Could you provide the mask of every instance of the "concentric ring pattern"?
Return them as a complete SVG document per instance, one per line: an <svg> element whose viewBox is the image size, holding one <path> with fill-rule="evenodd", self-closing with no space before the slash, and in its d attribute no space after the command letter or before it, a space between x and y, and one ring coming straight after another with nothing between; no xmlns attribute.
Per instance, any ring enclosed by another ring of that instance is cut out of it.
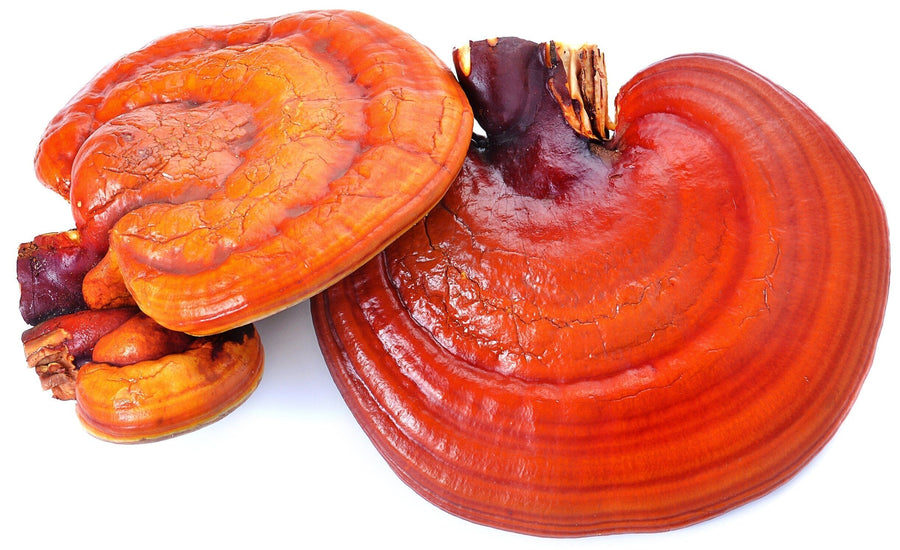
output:
<svg viewBox="0 0 900 550"><path fill-rule="evenodd" d="M437 506L473 521L515 531L554 536L671 529L706 519L767 493L794 475L830 438L849 409L869 368L883 317L888 284L889 248L884 211L863 170L827 125L791 94L731 60L705 54L666 59L637 75L619 92L617 135L605 148L585 145L597 161L570 188L553 197L529 197L510 188L488 150L473 146L458 178L437 208L373 261L313 300L314 319L323 351L337 385L369 437L403 480ZM551 162L552 152L526 162Z"/></svg>

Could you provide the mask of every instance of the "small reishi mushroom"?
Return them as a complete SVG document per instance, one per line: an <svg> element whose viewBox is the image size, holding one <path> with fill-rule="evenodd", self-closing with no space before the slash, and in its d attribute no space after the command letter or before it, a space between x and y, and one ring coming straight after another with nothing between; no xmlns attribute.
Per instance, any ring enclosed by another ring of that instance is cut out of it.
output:
<svg viewBox="0 0 900 550"><path fill-rule="evenodd" d="M135 307L167 330L216 338L192 341L197 348L177 353L180 361L226 360L220 348L234 348L234 354L254 356L258 340L248 324L304 300L358 267L416 222L440 199L462 165L474 123L466 97L449 69L427 48L397 28L358 12L329 10L305 12L231 26L189 29L160 39L112 64L86 85L50 123L41 141L35 162L38 179L71 202L76 230L41 236L20 247L17 270L21 289L20 311L30 325L80 311ZM202 393L187 366L180 382L174 373L169 384L155 387L156 399L198 399L191 413L205 419L202 403L221 399ZM110 408L114 393L78 374L75 395L82 420ZM56 366L52 376L44 365L42 378L60 397L69 396L76 368ZM111 439L143 429L119 425L111 412L105 420L88 421L94 434L106 430ZM217 374L208 378L236 403L246 397L246 385L229 385ZM67 318L67 324L94 322L96 315ZM126 425L137 414L133 405L129 413L117 416ZM79 332L94 333L92 326L80 326ZM149 437L169 431L152 428ZM197 422L172 421L188 427Z"/></svg>
<svg viewBox="0 0 900 550"><path fill-rule="evenodd" d="M209 337L194 337L164 328L135 308L113 308L98 310L86 310L53 318L26 331L23 338L28 364L35 369L42 381L42 385L60 399L75 399L78 418L87 431L101 439L121 443L131 443L161 439L199 428L224 416L246 400L259 383L263 370L263 351L260 339L252 324Z"/></svg>
<svg viewBox="0 0 900 550"><path fill-rule="evenodd" d="M636 75L618 94L616 130L608 140L603 59L594 45L575 49L505 38L473 43L455 52L458 76L486 136L474 139L462 171L442 201L427 217L357 272L312 300L317 335L332 376L361 426L396 473L418 493L445 510L478 523L535 535L562 536L667 530L707 519L761 496L789 479L823 447L843 420L868 371L883 318L888 285L889 247L884 210L863 170L830 129L794 96L734 61L710 55L686 55L665 60Z"/></svg>

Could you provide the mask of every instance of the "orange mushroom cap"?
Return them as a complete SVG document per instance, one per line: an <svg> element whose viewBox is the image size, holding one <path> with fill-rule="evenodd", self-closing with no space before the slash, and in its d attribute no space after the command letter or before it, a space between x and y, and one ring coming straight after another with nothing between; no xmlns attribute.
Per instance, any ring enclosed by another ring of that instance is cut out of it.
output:
<svg viewBox="0 0 900 550"><path fill-rule="evenodd" d="M407 34L365 14L341 11L316 11L225 27L193 28L165 37L118 61L96 77L54 119L45 132L35 163L40 179L71 201L77 226L89 245L108 254L95 278L113 277L89 288L120 286L117 276L142 310L167 328L195 334L219 333L281 310L321 290L359 266L423 216L441 197L462 163L473 125L470 107L452 74L430 51ZM88 306L106 306L106 296L85 295Z"/></svg>
<svg viewBox="0 0 900 550"><path fill-rule="evenodd" d="M182 434L214 422L231 412L246 400L258 386L263 372L264 353L260 338L252 324L208 337L192 338L182 348L166 354L155 354L123 364L108 362L121 360L122 350L131 347L121 339L145 337L147 328L142 335L138 329L156 324L148 317L140 316L134 326L123 326L121 334L111 333L105 337L114 340L109 346L113 352L109 358L97 354L106 348L102 339L95 348L93 360L78 369L75 385L76 412L84 428L95 437L118 443L132 443L158 440ZM145 346L153 349L160 339L154 338Z"/></svg>
<svg viewBox="0 0 900 550"><path fill-rule="evenodd" d="M175 436L211 423L232 411L250 396L262 378L264 353L260 338L254 327L250 325L212 336L196 337L166 329L134 308L114 308L99 310L86 310L52 318L26 331L22 337L28 364L35 369L45 389L51 390L56 398L64 400L75 399L78 417L89 433L104 440L120 443L146 442Z"/></svg>

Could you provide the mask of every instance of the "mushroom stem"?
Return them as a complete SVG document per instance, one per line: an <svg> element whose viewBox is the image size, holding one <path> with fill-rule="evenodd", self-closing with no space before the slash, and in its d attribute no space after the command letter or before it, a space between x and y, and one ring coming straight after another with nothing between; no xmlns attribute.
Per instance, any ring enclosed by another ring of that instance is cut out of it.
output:
<svg viewBox="0 0 900 550"><path fill-rule="evenodd" d="M86 309L82 294L82 282L86 274L100 259L102 252L84 245L80 232L74 230L37 236L33 241L20 245L17 260L17 278L20 285L20 313L27 324L36 325L48 319Z"/></svg>
<svg viewBox="0 0 900 550"><path fill-rule="evenodd" d="M607 103L606 79L603 56L595 46L572 48L552 42L541 44L517 38L499 38L470 43L454 51L454 61L460 83L470 99L476 118L488 136L483 151L488 161L502 172L505 182L519 194L540 199L555 198L567 193L573 184L606 181L609 162L597 163L598 157L608 157L601 144L610 136Z"/></svg>

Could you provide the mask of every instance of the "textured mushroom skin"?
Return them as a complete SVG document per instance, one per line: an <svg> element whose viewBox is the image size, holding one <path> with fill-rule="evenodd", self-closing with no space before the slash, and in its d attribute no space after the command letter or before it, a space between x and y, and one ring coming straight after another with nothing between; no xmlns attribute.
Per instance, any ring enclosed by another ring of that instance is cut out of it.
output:
<svg viewBox="0 0 900 550"><path fill-rule="evenodd" d="M99 342L93 359L78 370L75 387L76 410L79 420L88 432L102 439L118 443L132 443L158 440L182 434L216 421L233 410L247 399L261 381L264 353L259 336L252 324L220 334L181 341L176 332L161 346L159 337L149 340L148 356L131 358L131 363L120 365L103 362L102 350L103 341ZM125 326L123 335L139 341L142 335L134 333L135 326ZM148 318L142 317L137 324L154 323ZM121 354L115 354L114 359L121 362Z"/></svg>
<svg viewBox="0 0 900 550"><path fill-rule="evenodd" d="M91 360L94 348L99 340L136 315L137 310L133 308L115 308L102 310L84 310L51 318L25 331L22 336L22 340L27 363L38 374L43 389L51 391L55 398L63 400L75 399L75 383L78 367Z"/></svg>
<svg viewBox="0 0 900 550"><path fill-rule="evenodd" d="M85 299L89 307L109 306L110 298L103 288L122 288L146 314L168 328L194 334L212 334L245 324L297 303L355 269L415 222L440 199L460 167L472 129L472 112L454 77L438 58L408 35L369 16L356 12L316 11L225 27L195 28L167 36L126 57L99 74L49 123L35 160L38 178L70 201L80 237L97 258L106 254L100 274L86 275L93 282ZM121 304L126 293L118 292L114 303Z"/></svg>
<svg viewBox="0 0 900 550"><path fill-rule="evenodd" d="M45 386L61 399L75 399L82 424L96 436L118 442L143 441L173 436L217 419L241 403L257 385L262 371L262 346L251 322L297 303L358 267L418 220L439 200L461 166L474 123L467 99L447 67L425 47L400 30L362 13L332 10L305 12L232 26L195 28L169 35L117 61L90 81L48 125L34 162L39 180L71 202L76 230L42 236L20 247L17 266L23 319L39 326L24 335L26 354Z"/></svg>
<svg viewBox="0 0 900 550"><path fill-rule="evenodd" d="M263 351L260 339L252 325L214 336L196 337L166 329L133 307L106 309L90 309L52 318L26 331L22 337L28 365L35 369L45 389L61 400L76 400L76 413L87 431L98 438L117 443L146 442L174 436L200 427L221 418L246 400L259 383L263 369Z"/></svg>
<svg viewBox="0 0 900 550"><path fill-rule="evenodd" d="M65 231L36 236L32 241L20 245L17 257L17 279L20 283L20 312L24 320L31 325L37 325L51 318L72 313L87 308L82 292L82 283L85 276L99 261L101 254L89 247L84 246L80 233L76 231Z"/></svg>
<svg viewBox="0 0 900 550"><path fill-rule="evenodd" d="M314 321L325 359L344 398L374 444L403 480L436 505L473 521L505 529L550 536L665 530L701 521L767 493L791 477L828 441L848 411L868 370L883 317L888 284L888 241L884 211L864 172L830 129L794 96L732 60L708 55L681 56L663 61L635 76L617 95L617 132L610 143L591 143L570 130L547 88L539 85L537 98L514 92L522 84L553 81L559 75L537 45L512 39L471 44L471 72L459 76L487 137L474 141L460 175L443 200L425 219L360 270L312 300ZM532 51L525 77L479 73L479 64L510 67L490 57L505 49ZM520 102L493 108L485 99Z"/></svg>

